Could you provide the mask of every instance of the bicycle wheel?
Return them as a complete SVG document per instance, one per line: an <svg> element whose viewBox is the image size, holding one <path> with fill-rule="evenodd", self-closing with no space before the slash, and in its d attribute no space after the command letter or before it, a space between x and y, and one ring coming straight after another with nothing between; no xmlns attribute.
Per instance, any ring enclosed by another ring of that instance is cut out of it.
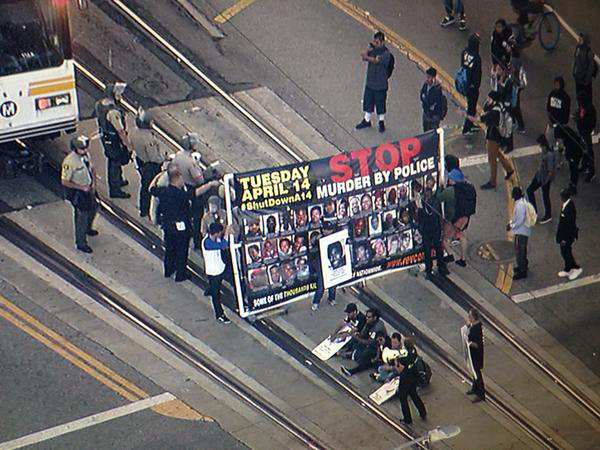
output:
<svg viewBox="0 0 600 450"><path fill-rule="evenodd" d="M561 29L559 20L554 12L545 12L543 15L538 28L538 36L540 44L545 50L550 51L556 47L559 41Z"/></svg>

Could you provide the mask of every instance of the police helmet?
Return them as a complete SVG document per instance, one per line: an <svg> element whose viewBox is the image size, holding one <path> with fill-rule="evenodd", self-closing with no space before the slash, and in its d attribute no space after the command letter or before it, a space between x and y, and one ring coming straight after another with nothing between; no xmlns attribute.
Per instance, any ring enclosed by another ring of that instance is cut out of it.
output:
<svg viewBox="0 0 600 450"><path fill-rule="evenodd" d="M195 133L186 133L182 138L182 145L185 150L190 151L194 151L197 145L198 146L200 142L198 135Z"/></svg>
<svg viewBox="0 0 600 450"><path fill-rule="evenodd" d="M152 118L149 112L145 110L141 109L140 109L136 117L136 125L138 128L145 129L150 129L151 127Z"/></svg>
<svg viewBox="0 0 600 450"><path fill-rule="evenodd" d="M84 135L79 135L81 136L73 137L70 141L70 147L72 151L79 149L84 150L82 149L87 149L89 146L89 139L88 137Z"/></svg>

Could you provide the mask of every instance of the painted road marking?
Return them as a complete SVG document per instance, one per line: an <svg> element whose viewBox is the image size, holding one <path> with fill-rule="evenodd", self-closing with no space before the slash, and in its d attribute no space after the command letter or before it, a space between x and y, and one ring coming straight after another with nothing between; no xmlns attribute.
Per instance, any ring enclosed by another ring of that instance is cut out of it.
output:
<svg viewBox="0 0 600 450"><path fill-rule="evenodd" d="M543 297L573 289L593 284L600 282L600 273L592 275L577 279L578 280L564 282L551 286L532 291L525 292L520 294L513 295L511 298L515 303L519 303Z"/></svg>
<svg viewBox="0 0 600 450"><path fill-rule="evenodd" d="M223 24L228 21L234 16L255 2L255 0L241 0L237 2L237 3L226 9L214 18L213 21L219 24Z"/></svg>
<svg viewBox="0 0 600 450"><path fill-rule="evenodd" d="M482 164L487 163L487 153L481 154L468 156L460 159L460 167L467 167L474 166ZM541 153L540 147L536 145L532 146L528 146L519 148L510 153L510 156L512 159L535 155Z"/></svg>
<svg viewBox="0 0 600 450"><path fill-rule="evenodd" d="M122 417L154 407L167 402L175 400L175 396L167 392L162 394L133 402L123 406L89 416L60 425L0 444L0 450L13 450L43 442L72 432L77 431L105 422Z"/></svg>
<svg viewBox="0 0 600 450"><path fill-rule="evenodd" d="M38 341L43 344L92 377L129 401L135 401L149 397L149 394L112 370L99 361L44 325L0 294L0 316ZM154 411L166 416L192 420L203 420L208 421L213 420L202 415L179 400L174 400L173 402L162 405Z"/></svg>

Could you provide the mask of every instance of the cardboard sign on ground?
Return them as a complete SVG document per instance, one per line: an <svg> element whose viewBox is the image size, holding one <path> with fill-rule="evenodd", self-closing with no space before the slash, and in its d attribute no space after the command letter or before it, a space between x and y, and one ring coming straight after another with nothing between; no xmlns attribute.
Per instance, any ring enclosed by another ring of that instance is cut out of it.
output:
<svg viewBox="0 0 600 450"><path fill-rule="evenodd" d="M378 405L380 405L391 398L397 393L399 387L400 377L395 377L385 383L369 396L370 399Z"/></svg>

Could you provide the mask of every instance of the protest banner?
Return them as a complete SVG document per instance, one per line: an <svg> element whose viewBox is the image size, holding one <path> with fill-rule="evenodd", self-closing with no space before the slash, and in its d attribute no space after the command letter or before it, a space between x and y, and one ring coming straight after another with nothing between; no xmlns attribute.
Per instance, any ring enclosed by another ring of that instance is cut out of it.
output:
<svg viewBox="0 0 600 450"><path fill-rule="evenodd" d="M443 169L443 134L440 130L370 148L342 153L326 158L226 176L226 200L229 217L236 216L242 228L242 235L238 243L232 245L235 281L240 313L243 317L297 300L317 290L317 276L322 272L325 287L350 284L391 271L410 267L424 260L415 199L426 189L437 190L439 172ZM332 238L324 247L331 255L321 253L320 244L324 229L332 229L336 235L341 232L346 239ZM335 269L331 259L335 259Z"/></svg>

